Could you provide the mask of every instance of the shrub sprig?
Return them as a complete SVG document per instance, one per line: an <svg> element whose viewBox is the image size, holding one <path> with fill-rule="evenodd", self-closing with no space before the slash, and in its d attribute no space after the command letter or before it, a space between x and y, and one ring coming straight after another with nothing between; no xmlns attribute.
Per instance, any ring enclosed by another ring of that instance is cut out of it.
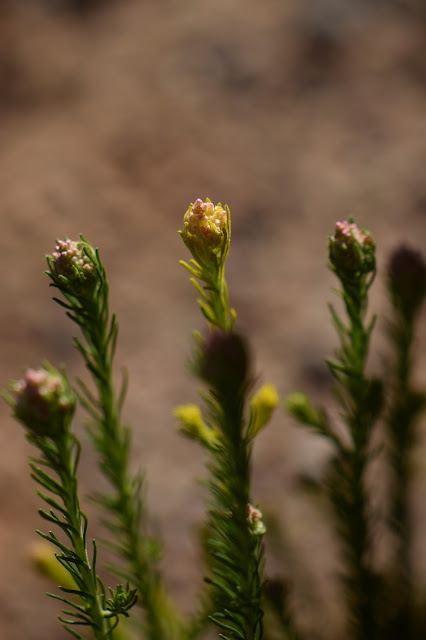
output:
<svg viewBox="0 0 426 640"><path fill-rule="evenodd" d="M209 335L205 339L197 334L198 348L193 365L193 374L207 386L208 391L201 393L207 407L204 417L200 409L192 405L177 408L175 415L180 419L182 431L200 443L209 453L207 485L210 493L208 516L208 547L210 562L210 576L205 580L210 584L213 609L210 619L221 629L220 638L227 640L261 640L263 633L263 612L261 603L263 586L262 540L265 529L260 511L251 505L251 475L250 466L253 439L268 422L278 402L278 396L272 385L268 385L251 398L252 378L248 342L234 331L235 311L229 308L228 289L225 277L225 261L229 252L231 223L229 208L213 204L207 199L190 205L184 219L184 230L180 232L183 240L193 255L190 265L182 261L182 265L194 276L191 281L202 296L198 302L209 326ZM195 278L205 283L203 290ZM250 420L245 420L250 404Z"/></svg>
<svg viewBox="0 0 426 640"><path fill-rule="evenodd" d="M52 530L47 533L36 531L39 535L57 548L56 559L69 574L76 588L58 587L66 596L49 593L51 597L59 600L70 608L62 610L63 615L58 617L67 630L78 640L84 640L83 636L73 628L77 625L91 627L96 640L108 640L117 625L119 615L128 615L127 611L134 605L137 599L136 593L132 592L125 604L117 606L118 601L126 591L119 584L116 591L110 589L110 599L106 600L105 586L96 571L97 548L94 540L91 560L89 556L87 540L87 517L80 507L77 486L77 471L81 447L80 442L71 429L71 423L75 408L75 398L64 372L59 372L47 363L39 369L28 369L21 380L10 385L10 394L5 397L12 408L14 416L27 428L27 440L39 450L40 457L33 457L30 462L33 479L43 488L36 493L48 504L49 510L39 509L40 516L51 525L59 528L67 541L60 540Z"/></svg>
<svg viewBox="0 0 426 640"><path fill-rule="evenodd" d="M153 640L172 640L180 637L181 627L180 620L166 594L158 566L161 550L161 544L147 533L147 516L143 497L144 485L142 473L132 474L130 470L131 440L131 431L122 421L121 414L127 387L127 375L124 370L121 388L117 391L114 383L113 364L118 334L118 325L115 314L109 312L109 288L105 269L97 249L81 236L80 242L58 241L55 252L47 257L48 268L47 275L66 300L53 299L67 310L67 314L81 329L84 340L75 337L74 341L91 375L98 394L93 394L82 380L78 380L80 402L89 415L89 433L98 452L100 469L109 481L112 491L94 496L97 502L110 516L103 521L112 534L113 539L108 541L108 546L125 562L124 566L115 564L110 567L115 573L135 586L145 611L145 626L147 637Z"/></svg>

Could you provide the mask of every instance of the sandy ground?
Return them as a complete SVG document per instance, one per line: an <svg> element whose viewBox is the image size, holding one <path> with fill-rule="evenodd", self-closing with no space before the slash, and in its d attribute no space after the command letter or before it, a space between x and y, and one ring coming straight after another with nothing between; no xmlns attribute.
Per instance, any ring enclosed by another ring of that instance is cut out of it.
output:
<svg viewBox="0 0 426 640"><path fill-rule="evenodd" d="M185 371L193 329L204 327L189 280L177 261L188 256L177 232L189 202L200 196L230 204L234 231L227 278L241 328L251 336L259 381L273 381L282 394L301 387L329 403L329 378L323 360L337 344L325 307L334 281L326 268L326 240L336 221L352 214L361 225L370 227L377 240L379 267L383 270L390 248L403 241L424 249L426 237L426 26L421 14L406 7L358 2L251 0L182 0L98 2L90 13L74 13L63 1L0 1L0 197L2 276L0 385L4 387L26 365L35 365L45 357L54 363L66 363L71 376L83 373L71 342L72 328L50 300L43 255L52 250L56 237L84 235L99 247L110 277L112 304L121 322L117 362L127 364L131 378L125 419L134 427L134 465L146 467L150 513L165 541L164 567L169 587L183 610L189 610L201 581L196 537L203 515L203 491L194 479L203 475L203 460L196 447L176 434L171 410L176 404L196 399L196 386ZM316 473L328 452L314 439L298 432L281 410L259 440L254 463L254 496L267 511L275 511L286 530L294 564L302 556L294 586L300 620L312 639L340 637L340 616L331 588L323 589L335 567L328 529L295 486L298 473ZM40 506L26 468L30 451L21 428L11 420L7 407L0 405L1 549L0 635L3 640L36 640L68 637L55 620L57 605L42 594L51 585L32 571L29 558L39 520L35 509ZM86 451L81 464L81 491L85 495L99 483L92 454ZM418 381L426 383L424 330L418 341ZM285 570L285 560L272 550L267 564L272 575ZM379 280L372 295L375 310L384 307L383 280ZM425 487L425 468L419 470L418 503ZM370 360L373 370L381 363L377 355ZM426 516L418 513L419 532ZM93 516L92 533L100 531ZM425 553L418 566L426 568ZM374 340L379 352L384 343Z"/></svg>

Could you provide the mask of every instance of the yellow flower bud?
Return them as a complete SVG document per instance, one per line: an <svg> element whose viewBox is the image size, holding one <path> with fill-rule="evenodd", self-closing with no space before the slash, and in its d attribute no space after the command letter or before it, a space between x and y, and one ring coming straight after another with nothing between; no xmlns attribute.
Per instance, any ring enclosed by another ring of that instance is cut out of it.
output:
<svg viewBox="0 0 426 640"><path fill-rule="evenodd" d="M279 402L279 395L274 385L270 384L266 384L259 389L252 397L250 403L250 419L247 431L247 437L251 440L263 429L270 420L275 409Z"/></svg>
<svg viewBox="0 0 426 640"><path fill-rule="evenodd" d="M31 549L31 560L36 569L43 575L50 579L53 583L58 584L68 589L76 589L77 586L70 574L57 559L50 544L43 542L36 542Z"/></svg>
<svg viewBox="0 0 426 640"><path fill-rule="evenodd" d="M181 405L175 408L174 415L178 420L180 422L179 429L183 434L192 439L197 441L210 448L217 442L218 434L216 430L206 425L202 417L201 411L197 405L191 404L186 405Z"/></svg>
<svg viewBox="0 0 426 640"><path fill-rule="evenodd" d="M180 233L184 242L196 260L203 264L207 264L218 256L228 240L228 211L222 207L220 203L215 205L207 198L205 202L198 198L194 203L190 205L184 216L184 229Z"/></svg>

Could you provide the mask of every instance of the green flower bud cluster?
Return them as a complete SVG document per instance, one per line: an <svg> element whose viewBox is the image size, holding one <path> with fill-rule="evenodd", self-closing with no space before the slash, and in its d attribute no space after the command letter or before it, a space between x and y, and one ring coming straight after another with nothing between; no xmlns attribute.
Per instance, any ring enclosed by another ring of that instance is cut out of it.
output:
<svg viewBox="0 0 426 640"><path fill-rule="evenodd" d="M303 424L317 427L321 427L323 423L323 417L319 411L314 407L309 397L304 393L299 391L295 391L286 398L285 404L285 408L288 412L291 415Z"/></svg>
<svg viewBox="0 0 426 640"><path fill-rule="evenodd" d="M11 382L10 389L11 395L6 398L13 410L14 415L29 431L41 436L55 438L67 425L74 414L76 401L65 376L47 364L39 369L27 369L22 380Z"/></svg>
<svg viewBox="0 0 426 640"><path fill-rule="evenodd" d="M122 585L118 585L115 592L110 587L109 589L111 597L105 601L105 608L110 611L115 615L123 615L128 618L128 610L134 606L138 599L136 589L130 589L128 582L125 589L123 589Z"/></svg>
<svg viewBox="0 0 426 640"><path fill-rule="evenodd" d="M355 279L375 271L375 243L373 238L368 230L361 229L350 219L349 221L337 222L335 226L334 234L330 235L329 240L329 256L332 267L340 276L350 279Z"/></svg>

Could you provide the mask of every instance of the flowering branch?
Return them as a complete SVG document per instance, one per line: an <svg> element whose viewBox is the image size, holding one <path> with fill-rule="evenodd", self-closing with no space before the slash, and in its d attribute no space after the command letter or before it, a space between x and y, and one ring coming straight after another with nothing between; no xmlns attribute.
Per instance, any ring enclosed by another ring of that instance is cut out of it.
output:
<svg viewBox="0 0 426 640"><path fill-rule="evenodd" d="M348 328L330 305L331 315L340 340L340 347L336 352L336 360L329 360L328 365L338 384L336 391L344 420L348 428L351 441L350 447L335 458L334 468L335 476L331 490L339 525L339 531L345 546L350 572L346 580L350 596L350 605L356 637L360 639L376 637L376 618L374 609L375 577L367 562L371 552L371 538L368 503L365 484L365 479L369 458L372 430L382 408L382 383L378 380L368 378L365 372L371 333L375 323L375 316L367 324L365 319L368 305L368 292L376 273L374 240L369 232L358 227L351 221L336 224L334 234L329 237L330 269L335 273L342 286L342 295L349 323Z"/></svg>
<svg viewBox="0 0 426 640"><path fill-rule="evenodd" d="M220 638L227 640L261 640L263 634L262 585L262 540L265 529L260 511L251 504L251 482L250 465L253 439L268 422L278 402L278 396L272 385L267 385L250 399L249 392L252 382L249 363L248 345L244 339L233 331L236 313L229 309L227 287L224 275L225 261L229 251L230 235L230 209L197 200L185 214L182 238L194 257L190 264L180 262L195 277L190 280L202 297L198 302L211 330L207 340L198 335L198 351L193 368L195 374L208 388L208 392L201 394L208 407L205 417L196 405L178 407L175 413L181 423L181 430L189 437L198 441L208 452L210 502L208 528L209 534L208 546L211 576L205 580L211 585L211 594L215 613L209 617L221 630ZM247 426L245 419L246 406L250 403L250 419ZM203 290L195 279L205 282Z"/></svg>
<svg viewBox="0 0 426 640"><path fill-rule="evenodd" d="M382 408L382 383L378 380L368 378L365 372L371 334L375 321L374 317L366 323L369 289L374 280L376 271L375 258L375 244L371 234L350 221L336 223L334 234L329 236L329 267L339 280L348 323L341 319L334 308L330 305L331 316L341 344L336 351L336 358L326 361L337 383L336 396L341 408L341 414L349 433L350 445L346 446L331 425L328 416L323 410L314 408L305 394L293 394L287 399L286 406L290 413L304 425L312 428L332 443L335 452L332 462L332 475L328 487L335 511L339 534L344 545L348 568L345 582L348 592L351 617L356 639L375 638L376 628L376 618L374 608L375 577L368 563L371 550L371 538L368 501L365 484L365 479L369 458L372 430Z"/></svg>
<svg viewBox="0 0 426 640"><path fill-rule="evenodd" d="M229 308L228 290L225 278L225 264L229 251L231 232L231 220L229 207L222 208L221 204L215 205L208 199L204 203L201 199L197 199L194 204L190 205L184 217L184 230L179 232L184 242L194 258L188 263L180 260L181 265L185 267L193 277L191 282L201 296L198 300L201 310L210 325L225 330L232 330L236 317L235 311ZM205 284L203 288L198 284L199 279Z"/></svg>
<svg viewBox="0 0 426 640"><path fill-rule="evenodd" d="M28 429L27 438L39 451L42 457L31 459L32 478L43 488L36 493L50 506L49 512L40 508L39 513L43 519L59 528L68 541L63 543L51 530L48 534L37 531L39 535L60 550L55 554L58 561L71 577L75 587L58 587L66 596L47 594L65 604L71 609L62 609L64 617L58 617L65 627L76 639L85 640L73 627L77 625L91 627L96 640L105 640L112 637L112 631L117 626L119 614L127 616L127 612L136 602L136 593L119 585L116 592L110 589L110 599L106 599L104 586L96 572L96 545L93 540L93 555L90 561L87 546L87 516L80 510L76 475L80 452L80 444L70 427L75 408L75 398L64 374L45 363L43 368L27 370L23 379L10 385L10 394L5 397L12 408L14 417ZM80 603L70 600L70 596L78 596Z"/></svg>
<svg viewBox="0 0 426 640"><path fill-rule="evenodd" d="M118 326L115 315L109 313L108 281L99 254L82 236L80 241L58 241L55 252L47 257L48 267L47 274L56 288L61 292L66 301L54 299L67 310L67 314L81 329L84 339L74 338L75 345L81 354L98 392L96 398L83 382L79 381L79 400L90 416L89 423L90 434L100 457L100 468L111 484L114 494L97 495L96 500L111 516L105 523L116 538L108 546L126 561L125 568L112 567L115 572L133 584L141 596L141 603L146 613L146 636L153 640L170 640L178 635L179 623L175 612L166 596L157 565L160 553L160 544L148 536L145 509L143 501L143 482L141 474L132 475L130 471L131 432L122 422L121 413L126 391L126 376L120 390L116 392L113 376L113 362L118 333Z"/></svg>

